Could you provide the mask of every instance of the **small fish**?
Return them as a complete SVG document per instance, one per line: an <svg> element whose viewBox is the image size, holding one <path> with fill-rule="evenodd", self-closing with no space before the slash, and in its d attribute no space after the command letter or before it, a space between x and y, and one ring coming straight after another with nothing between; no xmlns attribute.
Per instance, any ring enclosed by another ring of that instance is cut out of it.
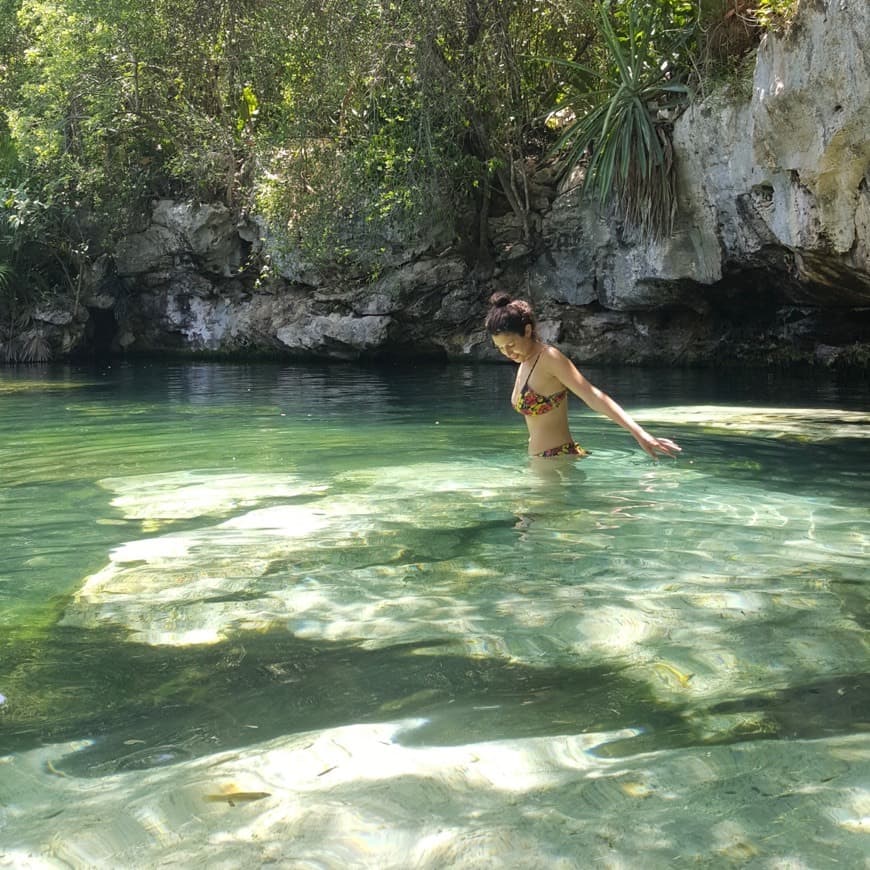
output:
<svg viewBox="0 0 870 870"><path fill-rule="evenodd" d="M46 773L50 774L57 777L66 778L67 774L55 768L50 760L46 760L45 765L45 769Z"/></svg>
<svg viewBox="0 0 870 870"><path fill-rule="evenodd" d="M646 784L638 782L625 782L618 784L621 790L630 797L641 798L645 798L649 797L653 794L653 790Z"/></svg>
<svg viewBox="0 0 870 870"><path fill-rule="evenodd" d="M653 664L653 667L667 672L675 678L681 687L687 688L689 683L694 676L694 673L684 673L668 662L658 661Z"/></svg>
<svg viewBox="0 0 870 870"><path fill-rule="evenodd" d="M440 694L439 690L435 689L423 689L412 694L398 699L387 701L380 705L377 712L384 713L392 713L397 712L407 707L425 703L430 701Z"/></svg>
<svg viewBox="0 0 870 870"><path fill-rule="evenodd" d="M231 806L235 806L237 802L250 802L262 799L271 796L271 793L263 792L231 791L229 792L208 794L204 796L204 800L208 802L221 802L229 804Z"/></svg>

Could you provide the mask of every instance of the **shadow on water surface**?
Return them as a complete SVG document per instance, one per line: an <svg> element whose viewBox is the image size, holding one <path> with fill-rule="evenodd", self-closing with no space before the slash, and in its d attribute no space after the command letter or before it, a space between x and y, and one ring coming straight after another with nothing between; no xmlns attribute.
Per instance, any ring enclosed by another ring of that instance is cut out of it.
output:
<svg viewBox="0 0 870 870"><path fill-rule="evenodd" d="M0 723L0 752L25 750L41 744L74 739L92 740L92 745L58 765L67 773L84 776L157 766L294 733L356 723L367 723L417 717L428 722L413 741L446 745L504 738L608 730L629 722L634 727L662 732L681 727L680 715L659 708L635 686L608 669L535 668L453 654L443 642L403 644L375 651L325 642L311 643L279 632L243 634L233 641L207 647L161 648L122 642L118 634L60 629L29 658L3 677L9 701Z"/></svg>
<svg viewBox="0 0 870 870"><path fill-rule="evenodd" d="M755 695L715 705L708 712L715 714L761 713L776 729L771 736L789 739L816 739L850 733L870 732L870 673L838 676L771 693Z"/></svg>
<svg viewBox="0 0 870 870"><path fill-rule="evenodd" d="M84 777L161 766L226 750L251 746L279 736L344 725L416 718L421 723L399 739L404 745L458 745L496 740L632 730L638 735L599 746L598 753L621 758L650 751L760 739L827 736L866 730L867 675L852 676L695 710L656 700L644 685L624 678L617 668L536 668L510 662L451 654L449 645L438 641L403 644L376 650L325 642L312 643L280 632L244 634L229 642L207 647L167 648L125 643L116 633L57 629L1 676L8 700L0 716L0 754L22 751L44 744L80 739L91 744L56 765L60 772ZM703 725L708 715L749 713L762 713L767 727L711 734Z"/></svg>

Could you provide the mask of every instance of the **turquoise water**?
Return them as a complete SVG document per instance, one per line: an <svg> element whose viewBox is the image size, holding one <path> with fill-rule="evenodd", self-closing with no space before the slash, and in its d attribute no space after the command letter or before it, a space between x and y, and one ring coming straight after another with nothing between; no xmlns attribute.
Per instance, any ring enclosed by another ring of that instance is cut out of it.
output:
<svg viewBox="0 0 870 870"><path fill-rule="evenodd" d="M870 852L868 602L870 423L866 385L786 375L587 371L655 434L674 437L685 449L678 461L651 462L622 430L573 402L571 431L592 455L581 462L528 463L523 422L508 408L512 367L383 368L139 364L102 369L0 370L0 866L163 866L444 867L866 866Z"/></svg>

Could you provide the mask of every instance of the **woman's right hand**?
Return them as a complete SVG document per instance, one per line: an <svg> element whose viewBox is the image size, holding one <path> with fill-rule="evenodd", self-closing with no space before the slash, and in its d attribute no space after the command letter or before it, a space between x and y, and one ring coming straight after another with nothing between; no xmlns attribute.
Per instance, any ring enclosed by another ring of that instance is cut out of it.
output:
<svg viewBox="0 0 870 870"><path fill-rule="evenodd" d="M658 454L674 457L683 450L674 441L664 438L657 438L651 435L642 429L634 435L638 443L645 452L654 459L658 459Z"/></svg>

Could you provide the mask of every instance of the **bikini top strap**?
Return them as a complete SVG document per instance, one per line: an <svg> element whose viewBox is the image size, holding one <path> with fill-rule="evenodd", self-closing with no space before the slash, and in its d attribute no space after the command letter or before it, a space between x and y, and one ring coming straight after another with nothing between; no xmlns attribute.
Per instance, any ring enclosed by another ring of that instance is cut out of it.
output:
<svg viewBox="0 0 870 870"><path fill-rule="evenodd" d="M539 360L542 353L540 351L534 362L526 378L523 390L527 389L531 375Z"/></svg>

